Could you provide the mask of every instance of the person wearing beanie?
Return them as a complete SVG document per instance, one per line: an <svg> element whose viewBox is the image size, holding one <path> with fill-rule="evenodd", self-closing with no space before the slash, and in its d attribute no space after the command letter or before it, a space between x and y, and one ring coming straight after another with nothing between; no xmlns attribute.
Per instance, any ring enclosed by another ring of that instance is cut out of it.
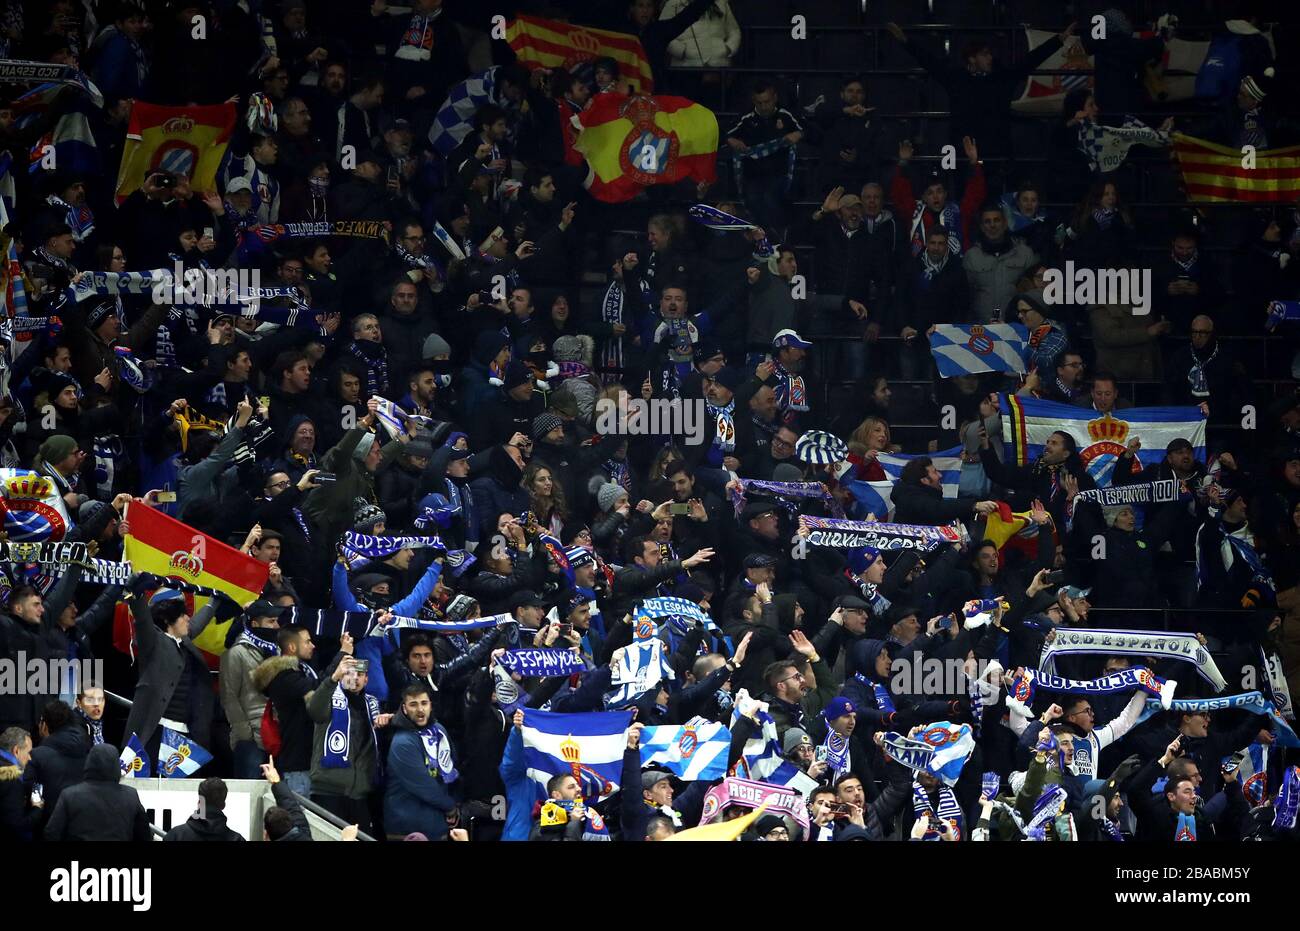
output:
<svg viewBox="0 0 1300 931"><path fill-rule="evenodd" d="M505 368L501 392L481 404L477 414L469 425L474 447L481 448L507 442L517 433L531 438L534 418L545 412L545 398L536 388L535 380L524 363L514 358Z"/></svg>
<svg viewBox="0 0 1300 931"><path fill-rule="evenodd" d="M44 441L39 448L33 464L33 469L53 483L55 491L62 497L69 508L75 509L80 505L81 499L76 490L79 484L79 473L86 454L75 439L63 434L55 434Z"/></svg>
<svg viewBox="0 0 1300 931"><path fill-rule="evenodd" d="M1112 484L1118 486L1172 479L1189 491L1198 491L1209 482L1207 467L1197 460L1191 443L1185 438L1176 438L1168 443L1163 460L1134 470L1139 465L1136 458L1142 443L1136 436L1129 440L1125 449L1118 458L1112 474ZM1168 512L1175 512L1168 540L1174 554L1167 567L1162 564L1162 573L1170 574L1190 598L1195 574L1189 571L1195 561L1195 536L1201 520L1195 510L1189 511L1184 502L1174 501L1144 506L1146 520L1153 520ZM1220 481L1229 484L1240 484L1236 461L1230 452L1219 454ZM1166 556L1159 556L1161 564L1165 562ZM1174 562L1183 564L1181 568L1175 567Z"/></svg>
<svg viewBox="0 0 1300 931"><path fill-rule="evenodd" d="M462 423L470 423L474 421L482 404L496 395L503 382L504 374L512 353L510 339L498 329L489 329L479 333L475 341L470 361L463 369L463 389L461 393L462 413Z"/></svg>
<svg viewBox="0 0 1300 931"><path fill-rule="evenodd" d="M59 315L63 322L62 338L67 342L73 362L72 374L82 386L90 386L106 368L109 373L109 384L104 392L112 397L117 397L121 383L119 363L115 347L120 346L127 348L144 358L144 350L154 344L159 326L165 321L169 305L162 302L150 302L137 321L123 334L114 301L109 299L97 301L86 300L60 308Z"/></svg>
<svg viewBox="0 0 1300 931"><path fill-rule="evenodd" d="M385 512L378 506L369 502L362 498L357 498L354 503L353 522L352 528L355 532L371 535L383 535L386 528L387 518Z"/></svg>

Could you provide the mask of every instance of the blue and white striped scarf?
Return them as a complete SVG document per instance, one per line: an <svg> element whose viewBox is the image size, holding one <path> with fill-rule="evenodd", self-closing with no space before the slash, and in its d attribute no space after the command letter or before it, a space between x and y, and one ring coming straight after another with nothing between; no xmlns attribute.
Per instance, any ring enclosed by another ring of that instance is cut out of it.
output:
<svg viewBox="0 0 1300 931"><path fill-rule="evenodd" d="M935 813L940 820L946 822L952 827L955 838L959 841L964 838L964 814L951 787L940 784L938 809ZM927 829L921 841L941 841L941 833L928 826L928 816L934 809L924 788L918 781L913 781L912 786L914 815L919 820L923 818L927 820Z"/></svg>
<svg viewBox="0 0 1300 931"><path fill-rule="evenodd" d="M322 768L331 769L347 768L352 764L351 725L351 710L347 695L341 683L336 683L331 701L330 719L327 726L321 764ZM377 761L380 759L378 742L375 735L374 722L381 712L378 700L368 693L363 693L367 711L367 717Z"/></svg>

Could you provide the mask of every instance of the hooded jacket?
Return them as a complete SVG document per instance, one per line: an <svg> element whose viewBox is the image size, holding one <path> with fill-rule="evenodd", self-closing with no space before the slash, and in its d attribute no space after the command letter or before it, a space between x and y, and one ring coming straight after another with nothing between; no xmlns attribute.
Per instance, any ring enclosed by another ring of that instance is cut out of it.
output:
<svg viewBox="0 0 1300 931"><path fill-rule="evenodd" d="M47 825L44 836L46 841L151 841L152 835L147 814L140 802L136 789L120 783L121 774L117 748L107 743L92 747L86 759L83 781L68 788L61 794Z"/></svg>
<svg viewBox="0 0 1300 931"><path fill-rule="evenodd" d="M509 513L517 517L529 508L529 498L520 485L523 471L511 458L504 448L496 446L489 452L487 473L471 482L470 487L476 517L479 523L478 540L490 540L497 532L497 520L500 514Z"/></svg>

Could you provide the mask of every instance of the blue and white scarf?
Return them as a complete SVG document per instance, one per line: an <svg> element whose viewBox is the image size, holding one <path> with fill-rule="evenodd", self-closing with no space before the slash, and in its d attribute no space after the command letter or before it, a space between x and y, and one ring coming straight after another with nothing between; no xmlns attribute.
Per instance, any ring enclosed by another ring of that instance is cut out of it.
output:
<svg viewBox="0 0 1300 931"><path fill-rule="evenodd" d="M1044 841L1047 824L1055 819L1064 809L1068 797L1064 788L1057 783L1045 788L1036 801L1031 819L1025 827L1026 838L1031 841Z"/></svg>
<svg viewBox="0 0 1300 931"><path fill-rule="evenodd" d="M754 160L774 156L782 150L786 149L785 191L788 190L793 179L797 154L796 147L782 137L753 145L743 152L732 152L733 175L738 197L743 197L744 187L744 172L743 167L746 160Z"/></svg>
<svg viewBox="0 0 1300 931"><path fill-rule="evenodd" d="M706 407L710 417L714 419L715 429L710 452L710 459L716 458L716 464L720 464L722 459L734 452L736 447L736 433L734 420L735 408L734 398L724 407L719 407L706 401Z"/></svg>
<svg viewBox="0 0 1300 931"><path fill-rule="evenodd" d="M1291 830L1296 826L1297 813L1300 809L1300 767L1290 766L1284 776L1282 786L1274 802L1275 812L1273 826L1275 830Z"/></svg>
<svg viewBox="0 0 1300 931"><path fill-rule="evenodd" d="M1058 629L1052 643L1045 644L1039 665L1040 670L1045 673L1054 673L1056 657L1060 655L1102 654L1135 657L1159 656L1193 663L1202 677L1218 691L1223 691L1227 685L1212 657L1193 633L1126 630L1082 629L1063 627Z"/></svg>
<svg viewBox="0 0 1300 931"><path fill-rule="evenodd" d="M387 557L403 549L434 548L446 551L446 548L438 536L376 536L346 531L340 545L344 556L350 560L359 558L380 559Z"/></svg>
<svg viewBox="0 0 1300 931"><path fill-rule="evenodd" d="M926 280L928 281L943 268L947 261L947 257L941 262L936 264L928 261L925 246L928 228L923 221L930 209L920 200L916 200L909 234L912 256L925 256L923 263L926 268ZM960 255L962 251L960 207L949 200L938 213L936 223L947 231L949 255Z"/></svg>
<svg viewBox="0 0 1300 931"><path fill-rule="evenodd" d="M964 814L951 787L942 784L938 789L939 799L937 817L951 826L955 839L959 841L963 839ZM942 836L941 832L932 828L928 823L928 816L934 809L924 788L919 782L913 780L912 787L914 816L919 820L924 818L927 822L926 833L922 836L921 841L940 841Z"/></svg>
<svg viewBox="0 0 1300 931"><path fill-rule="evenodd" d="M931 552L951 544L964 542L960 527L948 526L911 525L808 516L804 515L798 520L811 531L806 539L810 545L853 549L863 547L873 550L897 550L910 549L922 552Z"/></svg>
<svg viewBox="0 0 1300 931"><path fill-rule="evenodd" d="M1138 688L1157 697L1165 710L1170 707L1177 684L1176 680L1164 680L1143 666L1118 671L1092 680L1077 680L1049 674L1028 667L1014 677L1007 694L1007 704L1026 717L1033 716L1029 710L1036 688L1059 693L1095 695L1129 691Z"/></svg>
<svg viewBox="0 0 1300 931"><path fill-rule="evenodd" d="M256 634L250 628L245 628L236 640L236 644L242 643L254 647L266 658L277 656L280 652L276 642L267 640Z"/></svg>
<svg viewBox="0 0 1300 931"><path fill-rule="evenodd" d="M1158 713L1167 710L1175 714L1210 713L1217 711L1238 709L1250 711L1256 714L1268 716L1274 725L1277 742L1284 747L1300 747L1300 740L1291 727L1278 713L1275 706L1258 690L1243 693L1206 699L1172 699L1167 709L1157 700L1149 699L1138 719L1139 724Z"/></svg>
<svg viewBox="0 0 1300 931"><path fill-rule="evenodd" d="M1174 840L1176 842L1195 842L1198 840L1196 823L1194 814L1189 814L1179 813L1177 821Z"/></svg>
<svg viewBox="0 0 1300 931"><path fill-rule="evenodd" d="M848 737L837 733L828 723L828 729L826 738L818 749L818 756L825 761L830 772L832 780L849 771L851 766L851 755L850 742Z"/></svg>
<svg viewBox="0 0 1300 931"><path fill-rule="evenodd" d="M567 676L585 671L586 667L580 655L567 649L549 649L537 648L507 650L498 658L498 662L508 671L520 674L525 677L550 677Z"/></svg>
<svg viewBox="0 0 1300 931"><path fill-rule="evenodd" d="M103 724L102 720L96 720L89 717L78 707L77 712L81 719L83 724L89 729L92 746L96 746L104 743Z"/></svg>
<svg viewBox="0 0 1300 931"><path fill-rule="evenodd" d="M326 733L321 766L327 769L348 768L352 763L351 726L351 710L347 695L341 683L336 683L331 701L331 714ZM372 744L378 760L379 748L375 733L374 722L381 712L378 700L368 693L363 693L367 711L367 722L370 728Z"/></svg>
<svg viewBox="0 0 1300 931"><path fill-rule="evenodd" d="M780 499L778 503L792 513L796 512L798 506L788 499L813 500L822 500L833 514L843 515L838 503L821 482L782 482L741 478L735 488L728 491L729 497L733 504L736 517L740 518L746 503L746 494L750 491L774 495Z"/></svg>
<svg viewBox="0 0 1300 931"><path fill-rule="evenodd" d="M455 768L450 739L441 725L431 722L428 726L417 731L425 751L426 761L430 774L439 776L444 783L450 785L458 780L459 774Z"/></svg>

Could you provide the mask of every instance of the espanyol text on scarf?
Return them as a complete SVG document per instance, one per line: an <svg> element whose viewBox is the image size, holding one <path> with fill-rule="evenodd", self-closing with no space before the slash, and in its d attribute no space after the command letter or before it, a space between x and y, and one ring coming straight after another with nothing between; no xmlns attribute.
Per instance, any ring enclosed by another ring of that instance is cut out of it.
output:
<svg viewBox="0 0 1300 931"><path fill-rule="evenodd" d="M1152 269L1099 269L1077 268L1072 260L1066 260L1064 270L1048 269L1044 275L1044 302L1050 306L1061 305L1132 304L1134 316L1144 316L1150 314L1152 291Z"/></svg>
<svg viewBox="0 0 1300 931"><path fill-rule="evenodd" d="M687 445L696 446L703 443L706 417L706 402L702 399L655 398L649 399L631 398L622 393L616 403L609 399L600 399L596 405L596 431L603 435L672 435L684 437Z"/></svg>
<svg viewBox="0 0 1300 931"><path fill-rule="evenodd" d="M130 902L135 912L149 911L151 907L152 870L148 867L138 868L81 868L79 862L74 859L68 868L57 868L51 871L50 900L54 902L83 903L114 902Z"/></svg>

